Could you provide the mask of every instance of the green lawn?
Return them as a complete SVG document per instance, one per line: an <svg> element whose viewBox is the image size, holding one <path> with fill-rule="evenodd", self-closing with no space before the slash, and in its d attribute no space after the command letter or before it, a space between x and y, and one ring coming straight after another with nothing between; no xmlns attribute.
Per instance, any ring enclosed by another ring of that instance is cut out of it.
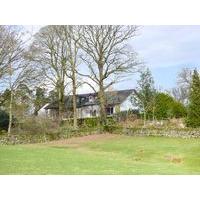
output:
<svg viewBox="0 0 200 200"><path fill-rule="evenodd" d="M136 137L113 135L102 135L95 138L92 138L95 136L86 136L84 139L76 138L66 141L55 142L47 144L41 144L6 146L0 146L0 174L200 174L200 139L185 139L175 138L153 137Z"/></svg>

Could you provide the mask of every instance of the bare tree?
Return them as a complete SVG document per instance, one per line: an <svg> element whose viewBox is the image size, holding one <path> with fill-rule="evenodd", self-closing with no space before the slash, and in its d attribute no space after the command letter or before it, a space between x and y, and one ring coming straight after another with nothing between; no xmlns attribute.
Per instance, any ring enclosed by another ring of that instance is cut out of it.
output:
<svg viewBox="0 0 200 200"><path fill-rule="evenodd" d="M0 26L0 78L4 75L6 67L7 67L8 63L8 50L7 46L9 45L9 39L7 33L6 27L4 26Z"/></svg>
<svg viewBox="0 0 200 200"><path fill-rule="evenodd" d="M37 76L36 72L25 59L26 55L26 42L28 41L24 40L24 35L22 30L21 27L17 26L5 26L4 28L3 26L4 32L4 43L3 41L4 46L1 46L1 68L4 73L1 77L1 85L5 88L9 89L10 93L9 108L9 121L8 132L10 135L13 121L13 99L17 90L23 85L30 84L37 80Z"/></svg>
<svg viewBox="0 0 200 200"><path fill-rule="evenodd" d="M100 121L101 125L106 125L106 116L105 105L106 107L105 90L114 84L126 77L128 73L132 73L135 72L135 67L137 64L135 57L135 53L128 48L128 40L136 36L137 26L114 26L110 25L106 26L103 25L99 26L97 25L93 26L89 25L87 26L82 26L81 39L79 43L82 49L85 53L82 59L87 65L88 69L88 73L78 73L85 77L90 79L94 84L98 85L98 89L95 88L93 84L87 83L92 87L94 91L98 91L98 97L100 104Z"/></svg>
<svg viewBox="0 0 200 200"><path fill-rule="evenodd" d="M194 71L188 68L183 68L181 72L179 73L177 78L178 80L177 79L177 84L180 85L187 87L189 87L192 79L192 71Z"/></svg>
<svg viewBox="0 0 200 200"><path fill-rule="evenodd" d="M77 88L80 84L81 83L77 81L77 68L80 63L80 48L79 44L80 38L80 27L78 26L61 26L61 34L64 34L64 38L60 37L67 43L66 49L67 55L67 72L66 74L68 78L72 81L72 92L73 112L73 125L76 130L77 127L77 103L76 94Z"/></svg>
<svg viewBox="0 0 200 200"><path fill-rule="evenodd" d="M178 87L172 88L171 92L169 92L176 100L184 104L186 103L189 95L189 87L185 88L187 87L180 86L176 86Z"/></svg>
<svg viewBox="0 0 200 200"><path fill-rule="evenodd" d="M64 98L66 82L67 64L67 48L66 50L67 43L65 39L61 39L61 37L65 38L65 36L60 27L61 26L46 26L42 28L41 28L39 32L35 35L35 38L33 43L30 49L30 58L39 71L41 71L41 74L49 84L53 85L56 89L58 94L58 98L59 116L62 117L65 108L64 105Z"/></svg>
<svg viewBox="0 0 200 200"><path fill-rule="evenodd" d="M16 70L12 68L12 65L18 66L18 64L20 61L22 54L24 50L22 38L22 32L21 32L19 27L17 26L1 26L0 31L1 42L0 43L0 71L0 78L3 78L3 84L9 83L8 84L10 91L9 114L9 122L8 133L11 133L12 118L12 114L13 94L14 88L17 82L16 79L17 74L13 73ZM13 74L15 75L15 81L12 80ZM19 71L19 73L19 77L21 73Z"/></svg>
<svg viewBox="0 0 200 200"><path fill-rule="evenodd" d="M0 79L2 78L4 74L8 73L8 67L11 63L15 62L20 59L21 54L23 51L23 50L22 46L23 42L21 39L22 35L20 31L21 28L18 26L5 26L1 25L0 28Z"/></svg>
<svg viewBox="0 0 200 200"><path fill-rule="evenodd" d="M177 78L177 87L173 88L172 87L171 93L174 98L180 102L184 104L187 104L189 96L190 86L192 78L192 70L188 68L184 68L178 73Z"/></svg>
<svg viewBox="0 0 200 200"><path fill-rule="evenodd" d="M35 76L34 69L29 67L28 63L27 63L23 61L19 61L16 63L10 64L9 67L9 71L7 76L5 76L4 81L5 86L7 84L10 91L9 111L9 122L8 133L10 134L13 121L13 99L19 87L24 84L28 84L27 85L34 81L36 77Z"/></svg>

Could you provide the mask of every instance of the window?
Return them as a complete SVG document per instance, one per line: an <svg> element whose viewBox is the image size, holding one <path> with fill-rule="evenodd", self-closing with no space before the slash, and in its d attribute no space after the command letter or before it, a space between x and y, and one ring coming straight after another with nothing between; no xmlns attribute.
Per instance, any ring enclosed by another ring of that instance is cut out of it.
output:
<svg viewBox="0 0 200 200"><path fill-rule="evenodd" d="M113 113L113 107L107 107L106 110L107 115L112 115Z"/></svg>
<svg viewBox="0 0 200 200"><path fill-rule="evenodd" d="M95 117L96 117L96 113L97 114L96 110L92 111L94 110L90 110L90 116Z"/></svg>
<svg viewBox="0 0 200 200"><path fill-rule="evenodd" d="M93 102L93 96L89 96L89 102Z"/></svg>
<svg viewBox="0 0 200 200"><path fill-rule="evenodd" d="M81 97L80 100L81 102L85 102L85 98L83 97Z"/></svg>

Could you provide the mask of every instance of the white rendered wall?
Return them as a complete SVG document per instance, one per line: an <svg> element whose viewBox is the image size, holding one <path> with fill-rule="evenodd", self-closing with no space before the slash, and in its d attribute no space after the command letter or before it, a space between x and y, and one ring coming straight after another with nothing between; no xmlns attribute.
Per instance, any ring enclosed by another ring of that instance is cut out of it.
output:
<svg viewBox="0 0 200 200"><path fill-rule="evenodd" d="M50 110L43 109L49 104L45 104L38 112L38 116L40 117L44 117L48 116Z"/></svg>
<svg viewBox="0 0 200 200"><path fill-rule="evenodd" d="M93 117L90 115L90 111L92 111L96 110L96 116L99 116L99 106L98 105L95 105L91 106L87 106L80 108L77 109L78 117L78 118L82 118Z"/></svg>
<svg viewBox="0 0 200 200"><path fill-rule="evenodd" d="M128 111L130 109L137 109L137 107L133 106L131 102L131 95L128 97L127 97L125 101L121 103L120 107L120 111Z"/></svg>

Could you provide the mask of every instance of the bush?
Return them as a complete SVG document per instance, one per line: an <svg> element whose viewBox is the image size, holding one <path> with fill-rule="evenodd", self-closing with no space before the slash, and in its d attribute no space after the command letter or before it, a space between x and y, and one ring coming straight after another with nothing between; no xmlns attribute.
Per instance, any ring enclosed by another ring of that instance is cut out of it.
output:
<svg viewBox="0 0 200 200"><path fill-rule="evenodd" d="M156 97L155 98L155 112L154 114L156 119L160 120L164 119L175 118L181 118L186 116L186 109L184 105L179 102L177 102L174 98L167 94L163 93L157 93Z"/></svg>
<svg viewBox="0 0 200 200"><path fill-rule="evenodd" d="M122 111L115 114L114 117L115 117L117 121L126 121L127 119L131 120L129 119L133 120L137 119L139 116L140 115L138 110L129 110L127 111Z"/></svg>
<svg viewBox="0 0 200 200"><path fill-rule="evenodd" d="M6 133L2 133L0 136L0 144L17 144L34 143L38 143L43 142L60 139L60 138L65 137L64 134L63 130L60 126L58 122L48 119L36 117L30 117L28 118L22 120L24 121L18 121L15 125L12 130L12 134L10 136Z"/></svg>
<svg viewBox="0 0 200 200"><path fill-rule="evenodd" d="M17 133L21 133L38 134L46 134L54 132L58 130L59 128L59 123L50 119L35 117L29 117L31 118L27 118L22 121L18 122L13 130L13 132Z"/></svg>
<svg viewBox="0 0 200 200"><path fill-rule="evenodd" d="M33 117L31 118L27 118L22 121L18 122L14 128L12 130L12 134L8 135L6 131L6 133L1 131L0 138L0 145L5 144L19 144L34 143L38 143L68 138L79 136L82 136L92 134L96 132L96 128L86 128L84 127L74 131L73 126L72 126L67 122L65 121L61 123L60 122L49 119L41 118L37 117ZM87 124L88 122L92 127L91 123L95 122L95 118L94 121L87 120ZM96 119L96 122L98 122L98 119Z"/></svg>
<svg viewBox="0 0 200 200"><path fill-rule="evenodd" d="M77 119L78 124L79 128L95 128L99 127L99 117L90 117L86 118L83 118ZM69 129L69 127L73 128L73 119L65 119L67 120L63 120L61 123L62 126L67 126ZM114 117L108 116L107 119L107 123L108 125L112 125L116 123L116 117Z"/></svg>
<svg viewBox="0 0 200 200"><path fill-rule="evenodd" d="M84 127L90 127L88 128L97 127L99 124L99 118L97 117L93 117L95 118L87 118L83 119L83 123Z"/></svg>
<svg viewBox="0 0 200 200"><path fill-rule="evenodd" d="M187 112L186 108L182 103L178 102L174 101L176 102L173 102L172 107L172 113L173 117L178 118L186 117L187 116Z"/></svg>

